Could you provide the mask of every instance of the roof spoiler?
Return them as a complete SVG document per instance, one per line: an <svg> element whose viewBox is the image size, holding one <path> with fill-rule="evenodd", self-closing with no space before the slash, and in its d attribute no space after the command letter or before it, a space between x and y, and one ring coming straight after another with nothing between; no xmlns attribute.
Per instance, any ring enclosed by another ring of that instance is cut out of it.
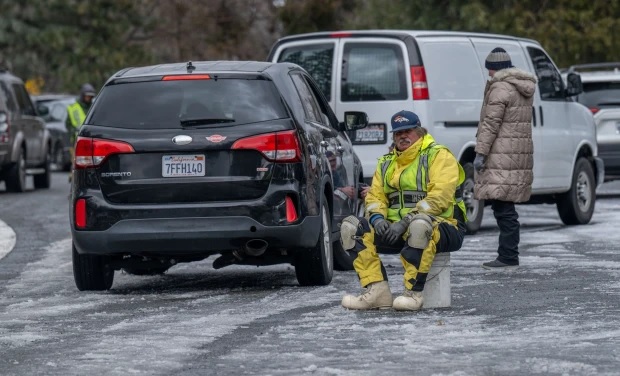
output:
<svg viewBox="0 0 620 376"><path fill-rule="evenodd" d="M578 71L597 70L620 70L620 62L607 62L605 63L594 63L574 65L571 66L567 69L563 69L562 71L567 73L572 72Z"/></svg>

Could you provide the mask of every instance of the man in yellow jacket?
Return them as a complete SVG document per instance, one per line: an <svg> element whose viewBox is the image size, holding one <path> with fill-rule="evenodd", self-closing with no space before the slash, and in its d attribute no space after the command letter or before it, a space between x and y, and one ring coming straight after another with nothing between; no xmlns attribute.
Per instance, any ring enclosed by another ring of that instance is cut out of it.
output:
<svg viewBox="0 0 620 376"><path fill-rule="evenodd" d="M458 196L457 189L464 179L463 170L453 155L445 146L439 145L421 124L417 115L409 111L401 111L392 116L391 123L395 149L379 159L370 190L365 200L367 218L350 216L344 219L341 226L341 241L344 249L358 251L353 264L365 292L359 296L347 295L342 298L342 307L358 310L392 308L404 311L417 311L423 307L422 292L436 252L451 252L460 249L465 231L464 205ZM404 268L404 293L393 301L387 278L387 274L377 251L377 246L400 249L400 258Z"/></svg>

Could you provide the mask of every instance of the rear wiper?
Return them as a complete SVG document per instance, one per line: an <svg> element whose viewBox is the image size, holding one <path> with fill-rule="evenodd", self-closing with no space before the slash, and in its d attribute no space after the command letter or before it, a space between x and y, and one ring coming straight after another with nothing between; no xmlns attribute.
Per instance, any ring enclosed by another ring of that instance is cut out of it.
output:
<svg viewBox="0 0 620 376"><path fill-rule="evenodd" d="M234 119L226 118L198 118L196 119L186 119L180 120L180 125L185 126L195 126L213 124L230 123L235 121Z"/></svg>

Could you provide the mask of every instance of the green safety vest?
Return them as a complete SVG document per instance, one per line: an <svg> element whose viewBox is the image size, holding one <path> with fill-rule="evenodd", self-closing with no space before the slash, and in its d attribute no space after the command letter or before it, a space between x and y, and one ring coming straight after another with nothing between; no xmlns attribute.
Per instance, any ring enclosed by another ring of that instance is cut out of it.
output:
<svg viewBox="0 0 620 376"><path fill-rule="evenodd" d="M433 143L428 147L421 151L417 158L407 167L403 171L400 177L400 190L396 189L388 184L389 179L393 174L395 166L392 162L396 158L396 154L392 153L384 156L380 159L383 188L389 204L387 216L388 220L393 221L398 221L408 213L415 207L418 201L422 200L426 197L428 189L429 177L429 167L439 150L444 149L449 150L446 146ZM462 197L455 197L451 206L438 216L445 218L453 218L454 205L457 205L462 212L465 221L467 221L466 210ZM463 169L459 163L459 179L457 189L465 181L465 174Z"/></svg>
<svg viewBox="0 0 620 376"><path fill-rule="evenodd" d="M78 128L84 123L86 116L85 112L80 104L76 102L68 106L68 115L71 123L74 128Z"/></svg>

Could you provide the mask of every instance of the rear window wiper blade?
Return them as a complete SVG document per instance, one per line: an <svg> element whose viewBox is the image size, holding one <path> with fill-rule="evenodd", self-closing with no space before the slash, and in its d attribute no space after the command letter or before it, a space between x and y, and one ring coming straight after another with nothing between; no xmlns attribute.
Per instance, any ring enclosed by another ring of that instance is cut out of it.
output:
<svg viewBox="0 0 620 376"><path fill-rule="evenodd" d="M231 123L236 121L234 119L226 118L198 118L196 119L184 119L180 120L180 125L185 126L195 126L213 124Z"/></svg>

